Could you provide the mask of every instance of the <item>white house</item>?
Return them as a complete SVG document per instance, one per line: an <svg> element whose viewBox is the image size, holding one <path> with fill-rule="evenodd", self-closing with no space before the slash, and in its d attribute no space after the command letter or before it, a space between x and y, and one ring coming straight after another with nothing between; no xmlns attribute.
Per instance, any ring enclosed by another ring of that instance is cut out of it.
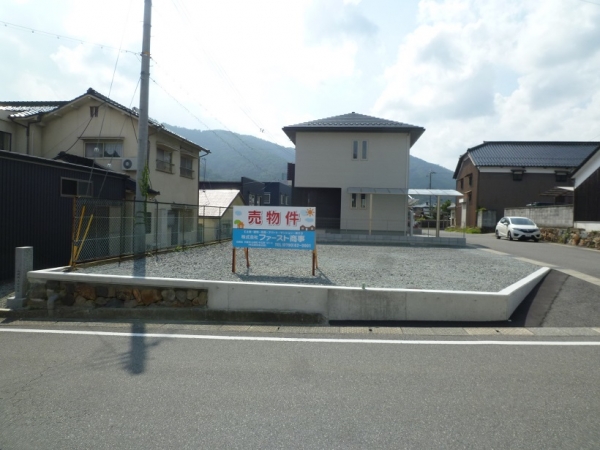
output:
<svg viewBox="0 0 600 450"><path fill-rule="evenodd" d="M233 214L233 206L243 206L244 202L239 190L235 189L200 189L199 194L198 223L203 242L207 242L225 239L230 239L232 234Z"/></svg>
<svg viewBox="0 0 600 450"><path fill-rule="evenodd" d="M296 157L294 181L294 204L298 206L313 206L317 208L317 227L350 230L389 231L407 233L409 165L410 149L424 132L424 128L404 123L353 113L287 126L282 129L296 146Z"/></svg>

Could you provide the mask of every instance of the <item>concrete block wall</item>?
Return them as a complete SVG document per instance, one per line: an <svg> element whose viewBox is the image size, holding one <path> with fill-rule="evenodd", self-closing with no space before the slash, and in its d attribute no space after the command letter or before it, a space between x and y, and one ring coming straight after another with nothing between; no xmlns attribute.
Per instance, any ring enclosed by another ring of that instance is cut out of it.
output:
<svg viewBox="0 0 600 450"><path fill-rule="evenodd" d="M566 228L573 227L573 205L555 205L553 206L523 207L506 208L504 211L504 216L516 216L527 217L534 221L539 227L547 227Z"/></svg>

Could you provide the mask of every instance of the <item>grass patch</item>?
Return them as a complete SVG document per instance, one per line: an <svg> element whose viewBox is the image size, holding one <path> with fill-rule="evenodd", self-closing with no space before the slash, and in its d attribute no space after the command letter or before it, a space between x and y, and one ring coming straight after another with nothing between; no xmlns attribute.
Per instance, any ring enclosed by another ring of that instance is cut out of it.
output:
<svg viewBox="0 0 600 450"><path fill-rule="evenodd" d="M449 227L444 230L444 231L453 232L459 232L469 234L481 234L481 228L477 227L458 228L456 227Z"/></svg>

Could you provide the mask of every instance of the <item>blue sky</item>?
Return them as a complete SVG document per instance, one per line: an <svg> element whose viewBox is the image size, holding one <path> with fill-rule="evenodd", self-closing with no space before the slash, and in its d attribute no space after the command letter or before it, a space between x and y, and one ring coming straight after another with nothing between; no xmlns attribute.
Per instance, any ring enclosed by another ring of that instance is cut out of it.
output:
<svg viewBox="0 0 600 450"><path fill-rule="evenodd" d="M253 0L153 0L151 116L165 123L199 129L219 128L256 136L288 146L293 146L280 129L284 126L353 111L426 127L427 131L412 149L412 155L452 169L466 149L487 140L600 140L600 0ZM138 106L140 61L143 0L106 0L97 3L72 0L4 0L0 6L0 39L0 55L5 64L0 77L0 100L64 100L76 97L91 87L125 105Z"/></svg>

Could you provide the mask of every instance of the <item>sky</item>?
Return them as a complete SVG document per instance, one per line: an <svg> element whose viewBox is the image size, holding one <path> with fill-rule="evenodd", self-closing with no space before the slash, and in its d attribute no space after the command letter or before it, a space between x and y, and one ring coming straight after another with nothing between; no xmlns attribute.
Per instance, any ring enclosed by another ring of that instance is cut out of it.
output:
<svg viewBox="0 0 600 450"><path fill-rule="evenodd" d="M160 122L195 129L223 129L256 136L289 147L293 145L280 129L287 125L354 112L425 127L426 131L411 150L411 155L454 170L460 155L473 146L489 140L559 140L600 141L600 0L154 0L152 6L150 116ZM126 106L139 106L140 53L142 44L143 0L105 0L98 2L75 0L1 0L0 5L0 58L4 62L0 77L0 101L70 100L82 94L90 87Z"/></svg>

